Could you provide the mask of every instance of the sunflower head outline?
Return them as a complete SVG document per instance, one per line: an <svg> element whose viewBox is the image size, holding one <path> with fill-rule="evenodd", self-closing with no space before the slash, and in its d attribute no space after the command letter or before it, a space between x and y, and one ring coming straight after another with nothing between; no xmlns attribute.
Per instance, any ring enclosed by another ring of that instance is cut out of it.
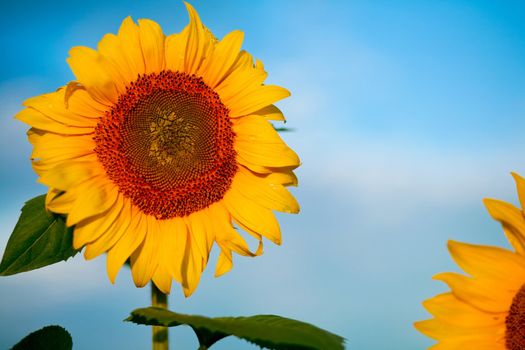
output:
<svg viewBox="0 0 525 350"><path fill-rule="evenodd" d="M129 17L124 20L117 34L106 34L95 49L84 47L71 48L67 61L77 79L54 92L27 99L16 118L32 126L27 135L33 147L32 165L41 183L47 186L46 209L67 216L67 226L74 226L73 243L77 250L85 246L84 257L89 260L107 252L107 273L113 284L122 265L129 259L134 282L140 288L152 280L162 292L169 293L173 279L180 283L186 296L191 295L197 286L214 243L221 249L215 271L218 277L232 269L232 252L245 256L261 255L263 237L277 244L281 244L281 232L273 211L297 213L300 206L285 187L298 184L293 171L300 163L298 156L282 140L269 121L285 121L282 112L272 104L290 95L286 88L263 84L267 76L262 63L241 48L244 33L235 30L218 41L202 23L192 5L186 4L191 22L179 33L165 35L155 21L140 19L137 24ZM238 229L243 230L258 240L258 249L252 251Z"/></svg>

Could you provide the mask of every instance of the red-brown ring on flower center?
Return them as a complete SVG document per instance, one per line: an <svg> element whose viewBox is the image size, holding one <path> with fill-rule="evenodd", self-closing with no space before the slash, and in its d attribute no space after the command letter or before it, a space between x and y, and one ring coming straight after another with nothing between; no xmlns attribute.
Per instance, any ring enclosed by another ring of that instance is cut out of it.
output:
<svg viewBox="0 0 525 350"><path fill-rule="evenodd" d="M507 350L525 350L525 284L524 284L513 299L508 315L506 318L506 330L505 337Z"/></svg>
<svg viewBox="0 0 525 350"><path fill-rule="evenodd" d="M164 71L140 76L129 85L125 93L120 96L118 102L104 115L96 126L94 139L96 143L95 151L108 176L118 187L120 192L129 199L146 214L162 219L185 216L205 208L222 199L228 189L237 170L236 155L233 146L235 136L229 118L229 111L220 100L219 96L198 77L179 72Z"/></svg>

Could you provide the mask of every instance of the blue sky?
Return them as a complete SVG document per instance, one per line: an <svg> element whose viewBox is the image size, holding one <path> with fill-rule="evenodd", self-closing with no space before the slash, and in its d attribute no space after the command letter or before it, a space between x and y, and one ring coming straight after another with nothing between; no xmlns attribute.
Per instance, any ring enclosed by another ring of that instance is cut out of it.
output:
<svg viewBox="0 0 525 350"><path fill-rule="evenodd" d="M263 61L269 74L268 81L291 89L292 97L279 104L294 131L282 136L300 154L303 164L298 171L300 186L293 190L303 209L298 216L280 215L284 243L280 248L267 243L264 256L255 259L237 258L232 272L218 279L212 278L213 265L208 268L196 293L188 300L174 287L169 304L176 311L214 316L274 313L311 322L348 338L348 349L422 349L433 343L415 331L411 322L428 317L420 302L446 289L431 278L432 274L456 269L445 248L447 239L508 246L497 223L488 218L481 201L486 196L517 202L510 170L525 174L525 5L519 1L267 1L252 2L232 1L192 1L205 23L219 38L235 28L246 32L244 48ZM6 243L24 200L44 192L31 169L24 125L12 119L24 98L54 90L74 78L65 61L69 48L78 45L94 46L105 33L116 32L123 17L150 18L160 23L166 33L182 30L188 18L180 1L77 1L40 2L25 0L0 4L2 54L0 60L0 192L4 199L0 205L0 253ZM128 271L122 271L114 286L106 278L104 257L87 262L79 255L74 260L0 280L0 342L0 348L9 347L26 334L47 324L60 324L68 328L74 337L75 349L149 348L149 329L121 322L133 308L148 305L149 290L134 288ZM197 348L191 330L182 328L170 331L173 348ZM213 347L219 350L255 348L231 338Z"/></svg>

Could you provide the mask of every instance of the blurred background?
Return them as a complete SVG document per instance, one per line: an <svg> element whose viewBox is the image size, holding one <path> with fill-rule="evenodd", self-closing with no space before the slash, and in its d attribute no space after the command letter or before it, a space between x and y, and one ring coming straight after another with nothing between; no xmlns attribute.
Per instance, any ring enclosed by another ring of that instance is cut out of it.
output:
<svg viewBox="0 0 525 350"><path fill-rule="evenodd" d="M281 248L267 242L264 256L253 259L236 257L232 272L218 279L213 277L216 250L195 294L186 300L176 284L169 298L170 308L179 312L215 316L271 313L307 321L346 337L349 349L423 349L434 343L414 330L412 322L429 317L420 302L447 289L431 277L435 272L457 270L446 250L447 239L508 246L498 224L490 219L482 204L482 198L491 197L518 203L510 171L525 174L525 4L521 1L269 1L194 1L203 21L219 38L235 28L246 32L244 48L263 61L269 74L268 82L290 88L292 97L278 104L289 120L286 126L295 130L281 135L300 154L303 164L297 171L301 186L292 190L303 207L299 216L279 215L284 237ZM0 194L0 249L2 253L25 200L44 192L29 164L30 146L25 137L26 126L12 118L26 98L54 90L74 78L65 61L69 48L79 45L94 47L105 33L115 33L124 17L150 18L160 23L166 33L178 32L189 22L182 1L39 1L19 0L0 3ZM80 254L69 261L0 280L0 348L9 348L26 334L49 324L61 324L72 333L75 349L150 349L150 328L122 322L132 309L149 305L149 288L135 289L129 271L123 268L114 286L106 277L104 256L87 263ZM198 344L190 328L180 327L170 330L171 349L196 349ZM219 342L213 349L256 349L246 342L231 338Z"/></svg>

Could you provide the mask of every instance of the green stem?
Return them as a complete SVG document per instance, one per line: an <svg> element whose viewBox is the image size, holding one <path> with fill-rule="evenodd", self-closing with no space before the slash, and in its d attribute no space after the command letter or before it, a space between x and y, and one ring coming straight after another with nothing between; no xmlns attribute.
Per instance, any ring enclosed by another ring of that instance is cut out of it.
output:
<svg viewBox="0 0 525 350"><path fill-rule="evenodd" d="M168 328L160 326L152 326L152 350L169 350L168 335ZM151 284L151 294L152 306L158 307L162 308L167 309L167 295L160 291L152 281Z"/></svg>

